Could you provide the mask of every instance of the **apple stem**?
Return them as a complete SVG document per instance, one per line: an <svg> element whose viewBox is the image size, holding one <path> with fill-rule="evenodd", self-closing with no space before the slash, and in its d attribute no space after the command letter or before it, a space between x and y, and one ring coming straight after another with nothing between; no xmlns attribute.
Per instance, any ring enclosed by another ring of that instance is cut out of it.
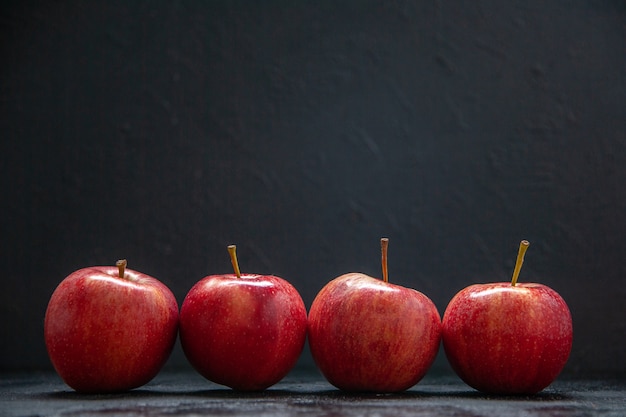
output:
<svg viewBox="0 0 626 417"><path fill-rule="evenodd" d="M389 239L387 238L381 238L381 257L382 269L383 281L387 283L388 281L388 265L387 258Z"/></svg>
<svg viewBox="0 0 626 417"><path fill-rule="evenodd" d="M232 265L237 278L241 278L241 275L236 254L236 245L229 245L227 248L230 255Z"/></svg>
<svg viewBox="0 0 626 417"><path fill-rule="evenodd" d="M120 278L125 278L125 271L127 264L127 260L125 259L121 259L116 262L116 266L118 267L119 275Z"/></svg>
<svg viewBox="0 0 626 417"><path fill-rule="evenodd" d="M526 240L522 240L520 243L519 249L512 278L511 285L516 286L519 274L524 260L524 256L529 246L529 242Z"/></svg>

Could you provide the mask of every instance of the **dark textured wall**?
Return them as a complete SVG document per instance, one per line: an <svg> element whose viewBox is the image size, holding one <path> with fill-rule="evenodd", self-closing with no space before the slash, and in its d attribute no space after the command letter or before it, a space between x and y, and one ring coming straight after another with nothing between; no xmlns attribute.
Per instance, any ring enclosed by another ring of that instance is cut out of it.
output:
<svg viewBox="0 0 626 417"><path fill-rule="evenodd" d="M626 372L624 304L626 205L626 7L624 1L399 1L297 2L280 1L16 2L0 5L0 72L1 198L0 369L50 368L41 335L46 303L58 282L75 269L127 257L130 267L154 275L172 288L180 303L191 286L204 275L231 271L225 245L236 242L243 271L273 273L288 279L300 290L307 306L326 281L351 270L379 276L379 237L390 237L390 280L424 291L442 311L455 292L474 282L509 280L520 239L532 241L520 280L543 282L560 292L572 310L576 339L566 373ZM178 346L168 366L187 366ZM447 366L441 354L436 367ZM307 351L300 364L311 363Z"/></svg>

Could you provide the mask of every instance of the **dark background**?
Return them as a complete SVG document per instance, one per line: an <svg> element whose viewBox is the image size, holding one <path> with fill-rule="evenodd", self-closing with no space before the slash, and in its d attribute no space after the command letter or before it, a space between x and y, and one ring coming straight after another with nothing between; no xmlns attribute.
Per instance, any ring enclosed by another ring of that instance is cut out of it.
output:
<svg viewBox="0 0 626 417"><path fill-rule="evenodd" d="M390 237L390 281L420 290L432 298L442 314L453 294L471 283L509 280L520 239L532 242L520 280L541 282L557 290L568 302L574 319L575 343L565 372L572 375L625 374L626 242L626 3L620 0L528 1L378 1L160 1L144 2L14 1L0 5L1 264L0 311L0 366L1 370L51 369L42 337L45 307L56 285L74 269L128 258L130 267L157 277L171 288L180 302L194 283L207 274L231 271L226 246L236 242L242 271L278 274L292 282L301 293L308 308L318 290L329 280L351 270L380 276L379 237ZM178 345L167 367L188 367ZM434 368L447 369L442 352ZM307 350L299 366L312 365Z"/></svg>

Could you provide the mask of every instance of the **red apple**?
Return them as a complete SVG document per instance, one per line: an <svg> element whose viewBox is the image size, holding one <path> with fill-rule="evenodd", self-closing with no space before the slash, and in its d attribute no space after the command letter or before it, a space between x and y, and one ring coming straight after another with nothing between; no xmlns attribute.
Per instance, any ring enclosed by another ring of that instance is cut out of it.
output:
<svg viewBox="0 0 626 417"><path fill-rule="evenodd" d="M280 381L294 366L302 351L306 337L306 308L300 295L290 283L276 275L240 274L234 244L228 247L235 274L207 276L194 285L187 295L181 307L180 324L181 345L186 356L194 368L208 380L242 391L256 391L263 390Z"/></svg>
<svg viewBox="0 0 626 417"><path fill-rule="evenodd" d="M424 376L436 357L440 343L441 325L440 315L430 299L416 290L388 283L387 250L388 238L381 239L382 253L383 281L360 273L349 273L336 278L323 287L314 300L309 313L309 344L314 361L327 380L337 388L347 391L400 392L412 387Z"/></svg>
<svg viewBox="0 0 626 417"><path fill-rule="evenodd" d="M64 279L53 293L47 308L44 325L44 336L49 356L55 369L68 386L79 392L101 393L128 390L146 384L157 374L168 358L176 341L178 321L178 306L174 295L163 283L152 277L126 268L126 260L121 260L114 266L96 266L77 270Z"/></svg>
<svg viewBox="0 0 626 417"><path fill-rule="evenodd" d="M521 241L512 281L472 285L458 292L448 305L443 318L443 347L452 367L462 380L475 389L486 393L503 394L534 394L547 387L560 373L567 361L572 345L572 322L569 308L559 294L547 286L535 283L516 283L529 242Z"/></svg>

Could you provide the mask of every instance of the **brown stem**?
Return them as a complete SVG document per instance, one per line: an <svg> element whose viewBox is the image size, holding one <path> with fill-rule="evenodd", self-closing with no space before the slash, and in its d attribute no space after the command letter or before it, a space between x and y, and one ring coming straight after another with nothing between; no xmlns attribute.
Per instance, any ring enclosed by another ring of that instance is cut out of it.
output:
<svg viewBox="0 0 626 417"><path fill-rule="evenodd" d="M516 261L511 283L512 286L516 286L519 274L524 260L524 256L529 246L529 242L526 240L521 240Z"/></svg>
<svg viewBox="0 0 626 417"><path fill-rule="evenodd" d="M388 267L387 258L389 239L387 238L381 238L381 258L382 268L383 280L384 282L388 282Z"/></svg>
<svg viewBox="0 0 626 417"><path fill-rule="evenodd" d="M236 245L229 245L227 248L230 256L232 265L237 278L241 278L241 275L236 254Z"/></svg>
<svg viewBox="0 0 626 417"><path fill-rule="evenodd" d="M127 265L127 260L125 259L121 259L116 262L116 266L118 267L119 275L120 278L125 278L125 269Z"/></svg>

